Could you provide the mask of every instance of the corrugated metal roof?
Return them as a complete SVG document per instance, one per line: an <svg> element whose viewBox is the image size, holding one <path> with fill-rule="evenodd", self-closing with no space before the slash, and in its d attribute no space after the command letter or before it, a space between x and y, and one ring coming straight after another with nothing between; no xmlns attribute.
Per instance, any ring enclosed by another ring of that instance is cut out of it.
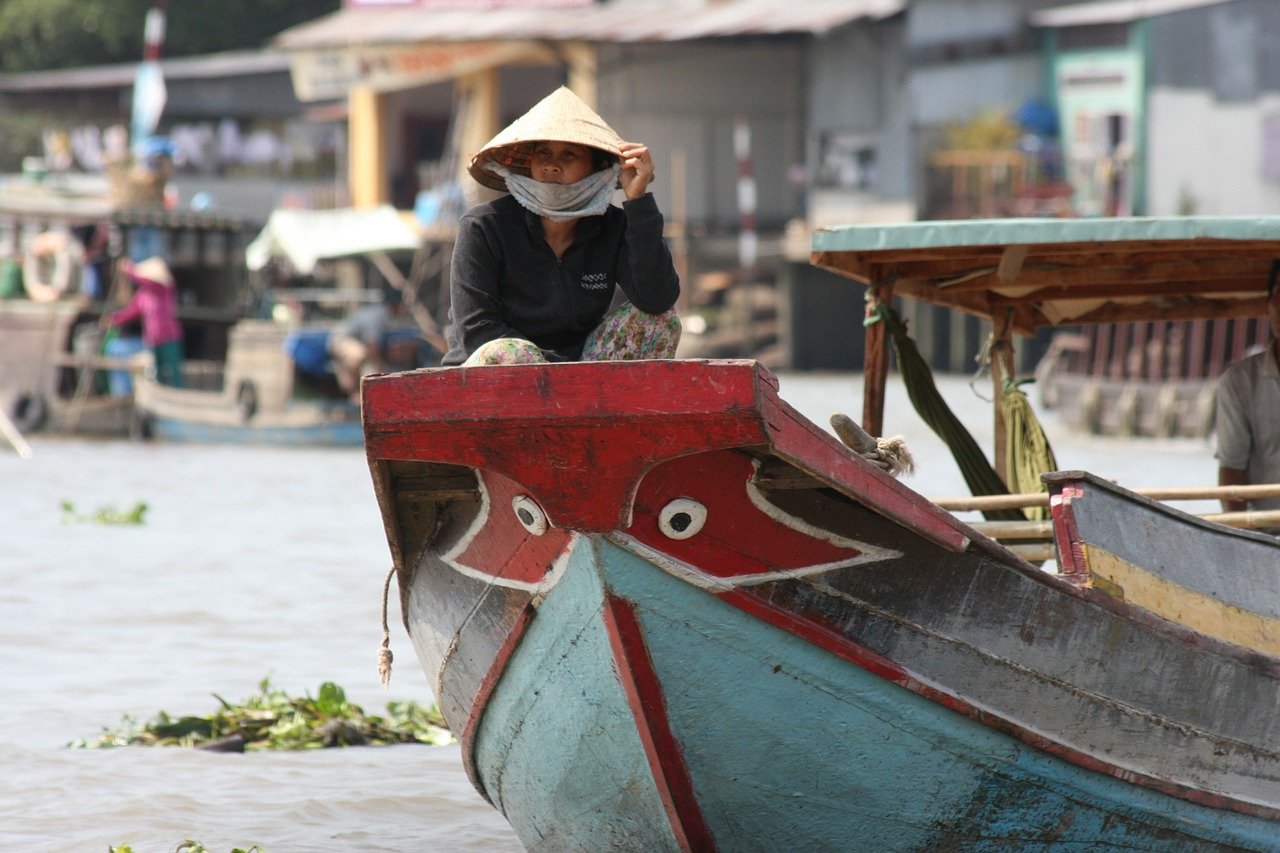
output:
<svg viewBox="0 0 1280 853"><path fill-rule="evenodd" d="M1045 27L1061 27L1125 23L1175 12L1221 4L1232 0L1099 0L1099 2L1084 3L1041 10L1030 14L1029 19L1033 25Z"/></svg>
<svg viewBox="0 0 1280 853"><path fill-rule="evenodd" d="M279 50L226 52L201 56L167 59L161 61L162 73L166 80L207 79L289 71L289 55ZM124 88L132 86L136 77L137 63L118 64L0 75L0 91L8 92Z"/></svg>
<svg viewBox="0 0 1280 853"><path fill-rule="evenodd" d="M903 11L908 0L616 0L581 8L553 9L504 8L482 9L348 8L282 32L273 42L277 48L296 50L365 45L498 40L534 40L614 42L677 41L705 38L793 33L820 33L861 18L882 19Z"/></svg>

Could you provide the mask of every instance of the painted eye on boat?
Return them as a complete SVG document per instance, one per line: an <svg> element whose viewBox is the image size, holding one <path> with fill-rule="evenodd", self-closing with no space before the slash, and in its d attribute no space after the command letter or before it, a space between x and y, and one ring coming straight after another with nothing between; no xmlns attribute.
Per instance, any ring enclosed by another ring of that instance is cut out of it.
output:
<svg viewBox="0 0 1280 853"><path fill-rule="evenodd" d="M693 499L679 498L667 504L661 511L658 519L659 527L663 534L672 539L680 540L689 538L695 535L702 529L707 517L707 508Z"/></svg>
<svg viewBox="0 0 1280 853"><path fill-rule="evenodd" d="M517 518L522 526L533 535L542 535L548 529L548 520L543 510L534 500L525 495L520 495L513 498L512 505Z"/></svg>

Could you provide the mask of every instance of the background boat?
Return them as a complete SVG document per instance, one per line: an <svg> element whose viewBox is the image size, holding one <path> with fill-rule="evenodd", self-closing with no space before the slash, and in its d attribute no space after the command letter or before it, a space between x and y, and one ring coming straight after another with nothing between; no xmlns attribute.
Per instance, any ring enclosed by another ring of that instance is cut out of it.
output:
<svg viewBox="0 0 1280 853"><path fill-rule="evenodd" d="M243 251L256 228L241 218L159 209L120 209L104 197L43 193L16 193L8 186L0 195L0 243L9 246L0 267L9 271L10 285L0 303L0 406L24 433L39 430L118 437L141 432L130 393L111 393L104 370L131 370L128 359L104 357L100 318L125 304L116 269L137 233L145 230L168 258L175 277L186 354L193 364L225 359L229 327L249 308ZM47 271L29 255L36 245L55 237ZM198 387L204 379L196 368L185 381ZM92 278L83 277L86 262L94 268ZM96 282L91 292L84 283Z"/></svg>
<svg viewBox="0 0 1280 853"><path fill-rule="evenodd" d="M162 440L297 445L359 445L362 440L359 407L340 389L327 360L326 339L348 314L387 298L390 289L398 292L410 311L405 324L440 354L444 343L432 308L443 285L439 245L392 208L383 207L366 210L277 210L245 250L245 263L254 275L256 316L239 320L229 329L226 357L198 365L188 362L187 372L201 372L203 381L180 388L161 385L145 368L137 380L137 407L146 431ZM302 347L312 358L301 358Z"/></svg>

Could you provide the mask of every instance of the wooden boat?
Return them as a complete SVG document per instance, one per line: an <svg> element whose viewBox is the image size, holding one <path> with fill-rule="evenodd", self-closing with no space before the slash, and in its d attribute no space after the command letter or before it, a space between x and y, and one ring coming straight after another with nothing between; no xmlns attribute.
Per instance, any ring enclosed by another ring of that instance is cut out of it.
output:
<svg viewBox="0 0 1280 853"><path fill-rule="evenodd" d="M205 365L208 376L203 387L172 387L156 382L153 371L145 367L135 379L136 404L147 433L156 439L181 442L324 446L359 446L363 440L358 406L340 394L301 394L296 368L284 345L292 327L268 320L240 320L229 332L226 360Z"/></svg>
<svg viewBox="0 0 1280 853"><path fill-rule="evenodd" d="M405 299L421 331L443 346L436 323L422 297L421 285L428 272L437 245L409 226L392 207L367 210L276 210L262 231L246 249L246 264L257 273L273 260L281 260L293 274L276 292L265 294L264 301L308 303L321 318L302 327L297 321L241 320L229 331L226 359L207 365L210 378L200 387L176 388L159 384L148 374L138 381L137 406L151 435L169 441L315 446L359 446L363 440L359 408L338 387L332 373L318 378L301 370L289 350L290 338L304 333L318 342L323 362L324 340L343 314L383 295L376 288L300 287L296 285L311 276L319 261L364 258L400 291L414 293L414 300ZM389 254L414 252L414 275L404 278Z"/></svg>
<svg viewBox="0 0 1280 853"><path fill-rule="evenodd" d="M90 294L80 291L78 258L68 265L77 280L61 289L27 287L41 298L0 298L0 407L23 432L40 431L113 437L143 435L144 427L130 394L111 394L103 378L103 370L132 370L135 366L127 359L103 357L99 319L121 305L109 302L105 294ZM60 229L105 226L116 236L108 243L118 251L109 255L104 267L113 268L133 228L158 228L171 248L172 266L179 292L179 318L183 326L185 348L196 369L187 377L189 385L199 387L204 378L198 365L225 357L229 327L245 312L246 288L240 258L248 225L241 219L216 215L143 210L113 210L104 204L17 206L7 197L0 200L0 234L14 246ZM74 243L67 248L69 255L82 251Z"/></svg>
<svg viewBox="0 0 1280 853"><path fill-rule="evenodd" d="M886 474L789 407L769 372L752 362L689 361L535 365L430 370L365 379L363 398L367 453L399 582L404 623L446 717L462 741L464 763L474 784L533 849L965 849L1067 846L1142 849L1280 849L1280 652L1258 638L1280 636L1280 547L1267 537L1165 512L1085 474L1056 478L1052 527L1063 570L1046 572ZM1222 240L1219 251L1275 257L1274 236L1206 237L1200 223L1071 223L1055 231L1017 222L850 228L815 235L815 262L871 283L872 304L898 293L954 305L995 320L997 357L1011 329L1032 329L1059 308L1032 296L1089 302L1105 316L1109 291L1083 284L1087 267L1120 278L1107 264L1203 239ZM1257 275L1175 298L1158 286L1158 302L1192 312L1195 299L1232 300L1231 311L1261 308L1267 262ZM869 351L863 425L880 434L885 355ZM1124 523L1141 511L1162 516L1160 552ZM1187 602L1218 604L1217 612L1189 613ZM1112 311L1138 311L1133 290ZM1205 574L1206 554L1222 561Z"/></svg>

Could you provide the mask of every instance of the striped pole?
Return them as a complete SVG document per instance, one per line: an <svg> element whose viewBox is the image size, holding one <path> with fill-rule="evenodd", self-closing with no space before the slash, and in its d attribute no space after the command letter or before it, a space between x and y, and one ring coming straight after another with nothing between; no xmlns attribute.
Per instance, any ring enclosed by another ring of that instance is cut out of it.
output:
<svg viewBox="0 0 1280 853"><path fill-rule="evenodd" d="M734 150L737 163L737 199L740 218L739 251L739 264L744 273L754 268L757 256L756 209L757 191L752 169L750 127L745 114L740 114L735 117L734 128Z"/></svg>
<svg viewBox="0 0 1280 853"><path fill-rule="evenodd" d="M146 140L157 128L167 97L167 93L159 62L165 35L165 11L169 0L154 0L154 5L148 10L144 23L144 49L142 61L136 69L132 102L131 128L131 141L135 157L141 153Z"/></svg>
<svg viewBox="0 0 1280 853"><path fill-rule="evenodd" d="M166 23L165 12L167 5L167 0L156 0L155 5L147 11L144 24L144 61L159 61L165 36Z"/></svg>
<svg viewBox="0 0 1280 853"><path fill-rule="evenodd" d="M740 219L739 246L739 265L740 273L738 281L742 315L742 354L747 357L753 356L756 348L754 330L752 280L758 249L756 226L756 186L752 170L750 125L745 114L737 114L734 123L734 148L738 172L737 197Z"/></svg>

